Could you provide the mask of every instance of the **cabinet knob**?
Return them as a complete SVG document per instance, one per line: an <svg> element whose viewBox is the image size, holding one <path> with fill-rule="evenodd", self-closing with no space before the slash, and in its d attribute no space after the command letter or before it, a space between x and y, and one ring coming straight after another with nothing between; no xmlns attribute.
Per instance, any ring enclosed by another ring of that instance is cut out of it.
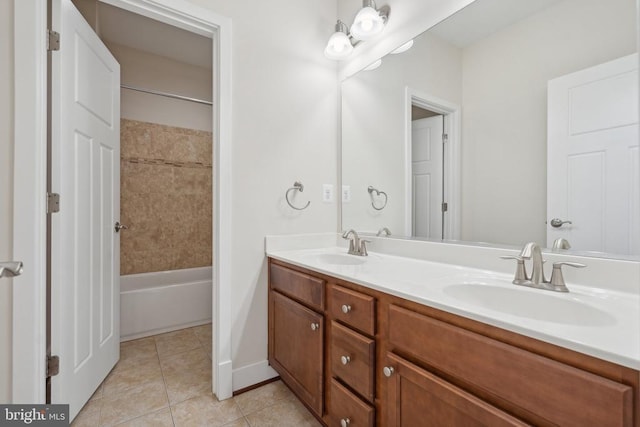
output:
<svg viewBox="0 0 640 427"><path fill-rule="evenodd" d="M351 307L352 306L344 304L346 305L342 305L341 310L345 315L351 311Z"/></svg>
<svg viewBox="0 0 640 427"><path fill-rule="evenodd" d="M387 377L391 377L391 376L394 372L394 368L392 367L384 367L383 370L383 374Z"/></svg>
<svg viewBox="0 0 640 427"><path fill-rule="evenodd" d="M344 418L340 420L340 423L341 427L348 427L350 424L350 419L348 418Z"/></svg>
<svg viewBox="0 0 640 427"><path fill-rule="evenodd" d="M343 365L347 365L351 360L352 359L348 356L342 356L341 358L341 362Z"/></svg>
<svg viewBox="0 0 640 427"><path fill-rule="evenodd" d="M311 323L311 330L314 331L318 330L320 327L321 326L317 323Z"/></svg>

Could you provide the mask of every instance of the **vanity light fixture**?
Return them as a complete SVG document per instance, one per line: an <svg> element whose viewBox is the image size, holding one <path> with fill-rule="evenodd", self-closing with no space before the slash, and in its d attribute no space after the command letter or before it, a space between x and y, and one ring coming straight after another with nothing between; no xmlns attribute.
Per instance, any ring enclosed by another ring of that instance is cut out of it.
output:
<svg viewBox="0 0 640 427"><path fill-rule="evenodd" d="M374 0L363 0L363 8L358 12L350 29L352 37L358 40L369 40L381 33L387 20L388 14L388 7L384 10L377 10Z"/></svg>
<svg viewBox="0 0 640 427"><path fill-rule="evenodd" d="M412 40L410 40L406 43L402 45L396 49L390 52L390 54L397 54L402 53L407 51L413 46L414 42L413 38Z"/></svg>
<svg viewBox="0 0 640 427"><path fill-rule="evenodd" d="M324 53L327 58L335 60L342 60L349 56L353 50L353 44L349 35L347 26L342 21L338 20L335 27L335 31L330 38L325 49Z"/></svg>

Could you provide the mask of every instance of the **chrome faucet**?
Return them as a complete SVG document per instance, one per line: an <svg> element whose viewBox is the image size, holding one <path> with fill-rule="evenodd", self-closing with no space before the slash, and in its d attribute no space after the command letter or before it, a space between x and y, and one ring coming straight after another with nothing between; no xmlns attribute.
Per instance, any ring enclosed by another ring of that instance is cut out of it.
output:
<svg viewBox="0 0 640 427"><path fill-rule="evenodd" d="M362 256L367 256L368 254L366 244L370 242L369 240L360 239L356 231L351 229L342 233L342 238L350 240L348 254Z"/></svg>
<svg viewBox="0 0 640 427"><path fill-rule="evenodd" d="M383 227L379 229L376 235L378 237L383 235L384 234L386 236L391 236L391 232L388 227Z"/></svg>
<svg viewBox="0 0 640 427"><path fill-rule="evenodd" d="M526 278L534 285L538 285L546 282L544 275L544 271L542 255L540 247L537 243L533 242L528 242L523 248L519 256L525 260L530 259L532 260L532 268L531 277Z"/></svg>
<svg viewBox="0 0 640 427"><path fill-rule="evenodd" d="M515 276L512 283L518 285L559 292L570 292L564 281L561 266L566 265L577 268L587 267L583 264L570 262L557 262L553 263L553 269L550 281L544 278L544 263L540 246L534 242L528 242L523 248L519 256L503 256L502 259L515 259L517 262L517 268ZM529 258L532 262L532 269L531 276L527 275L525 263Z"/></svg>

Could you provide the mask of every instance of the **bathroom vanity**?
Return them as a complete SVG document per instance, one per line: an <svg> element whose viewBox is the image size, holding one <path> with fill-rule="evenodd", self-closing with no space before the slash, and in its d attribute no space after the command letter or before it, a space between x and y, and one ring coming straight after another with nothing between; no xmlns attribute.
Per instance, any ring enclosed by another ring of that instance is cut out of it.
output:
<svg viewBox="0 0 640 427"><path fill-rule="evenodd" d="M508 305L510 288L501 284L497 288L454 266L432 263L422 265L434 272L424 279L424 289L420 290L406 280L407 275L419 273L417 262L374 254L370 260L333 251L304 251L272 252L269 259L269 362L282 379L316 416L328 426L554 426L640 426L640 378L633 340L630 353L594 358L597 349L582 351L581 345L590 346L618 329L622 335L630 330L614 326L621 318L597 318L596 312L585 314L597 324L570 325L561 318L553 320L556 301L552 294L547 304L550 319L512 326L510 315L486 315L491 311L469 310L455 303L460 294L447 297L448 291L466 283L489 293L505 290L507 297L503 302ZM581 329L604 334L592 343L573 334ZM407 273L385 277L376 272L376 267L388 263L386 270L402 269ZM524 297L532 296L531 304L536 306L535 296L546 291L526 289ZM555 329L556 337L543 340L535 338ZM438 290L431 277L439 277L445 286ZM375 275L377 282L367 282L367 274ZM524 335L513 330L530 330ZM567 336L567 344L562 344L563 335ZM572 309L560 306L560 311Z"/></svg>

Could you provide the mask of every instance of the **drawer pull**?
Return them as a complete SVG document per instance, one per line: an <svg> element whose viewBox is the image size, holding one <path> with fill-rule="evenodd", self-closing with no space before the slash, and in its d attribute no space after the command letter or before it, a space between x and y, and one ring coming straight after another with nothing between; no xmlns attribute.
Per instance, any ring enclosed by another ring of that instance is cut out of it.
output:
<svg viewBox="0 0 640 427"><path fill-rule="evenodd" d="M311 323L311 330L314 331L318 330L320 327L321 326L317 323Z"/></svg>
<svg viewBox="0 0 640 427"><path fill-rule="evenodd" d="M351 360L350 356L341 356L341 362L343 365L347 365Z"/></svg>
<svg viewBox="0 0 640 427"><path fill-rule="evenodd" d="M387 377L391 377L391 376L394 372L394 368L392 367L384 367L383 370L383 374Z"/></svg>
<svg viewBox="0 0 640 427"><path fill-rule="evenodd" d="M341 310L344 314L348 314L351 310L351 307L352 306L344 304L346 305L342 305Z"/></svg>
<svg viewBox="0 0 640 427"><path fill-rule="evenodd" d="M341 427L348 427L350 424L350 419L348 418L344 418L340 420L340 423Z"/></svg>

